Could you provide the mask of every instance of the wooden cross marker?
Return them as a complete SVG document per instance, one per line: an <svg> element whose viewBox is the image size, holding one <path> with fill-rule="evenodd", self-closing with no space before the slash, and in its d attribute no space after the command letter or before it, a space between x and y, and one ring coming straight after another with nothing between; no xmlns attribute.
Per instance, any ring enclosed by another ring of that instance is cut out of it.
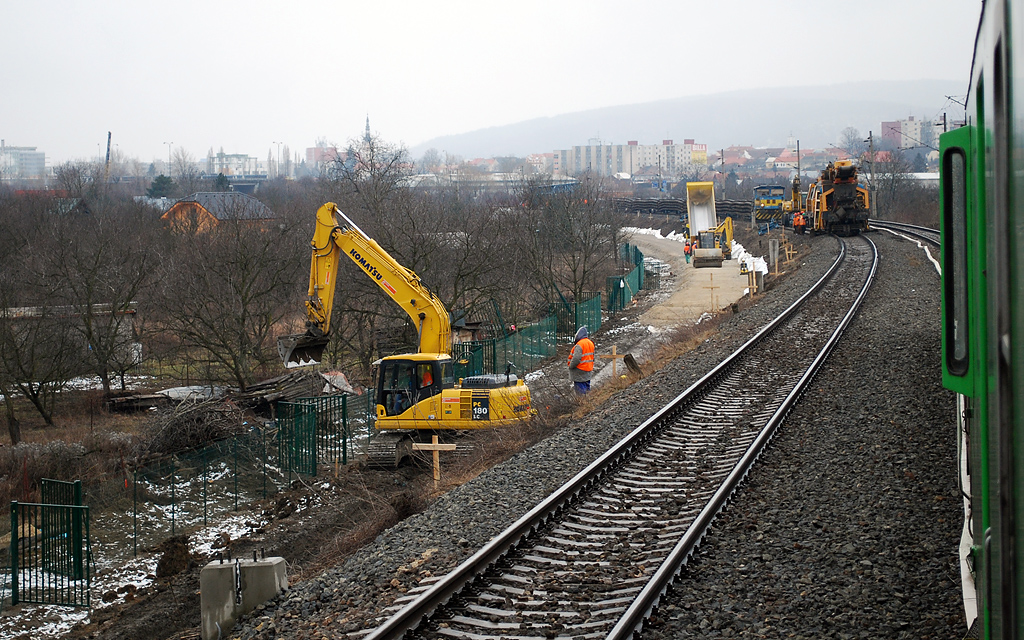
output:
<svg viewBox="0 0 1024 640"><path fill-rule="evenodd" d="M613 379L617 379L617 369L616 367L618 359L624 358L626 354L617 354L617 346L613 344L611 355L600 355L597 357L601 358L612 359L613 369L613 374L612 372Z"/></svg>
<svg viewBox="0 0 1024 640"><path fill-rule="evenodd" d="M749 295L752 299L757 290L756 279L756 270L752 269L748 273L748 285Z"/></svg>
<svg viewBox="0 0 1024 640"><path fill-rule="evenodd" d="M720 288L719 286L713 285L713 273L709 274L710 278L710 285L703 287L711 291L711 308L713 312L716 308L715 301L715 297L714 290Z"/></svg>
<svg viewBox="0 0 1024 640"><path fill-rule="evenodd" d="M433 434L431 444L421 443L412 443L413 450L427 450L432 451L433 463L433 477L435 489L439 487L440 473L439 451L453 451L457 448L455 444L439 444L438 436Z"/></svg>
<svg viewBox="0 0 1024 640"><path fill-rule="evenodd" d="M786 258L785 263L788 264L792 261L794 256L796 255L797 251L792 245L787 244L785 248Z"/></svg>

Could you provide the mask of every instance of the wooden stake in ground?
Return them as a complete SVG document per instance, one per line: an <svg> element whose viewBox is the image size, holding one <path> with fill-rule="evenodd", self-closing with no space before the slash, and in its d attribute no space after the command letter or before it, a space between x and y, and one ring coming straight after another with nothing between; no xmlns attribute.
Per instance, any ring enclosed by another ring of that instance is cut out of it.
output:
<svg viewBox="0 0 1024 640"><path fill-rule="evenodd" d="M413 443L412 450L427 450L432 451L433 463L433 477L435 489L439 487L440 473L439 451L453 451L457 448L455 444L439 444L438 436L433 434L431 444L421 443Z"/></svg>
<svg viewBox="0 0 1024 640"><path fill-rule="evenodd" d="M710 290L711 290L711 310L714 311L716 310L715 297L714 290L721 287L713 285L713 273L709 273L710 279L710 285L703 287Z"/></svg>
<svg viewBox="0 0 1024 640"><path fill-rule="evenodd" d="M794 256L796 255L797 251L792 245L787 245L785 248L786 259L785 262L787 265L792 261Z"/></svg>
<svg viewBox="0 0 1024 640"><path fill-rule="evenodd" d="M611 355L600 355L597 357L601 358L612 359L613 369L613 374L612 372L613 379L617 378L617 360L625 357L625 354L617 354L617 346L613 344Z"/></svg>

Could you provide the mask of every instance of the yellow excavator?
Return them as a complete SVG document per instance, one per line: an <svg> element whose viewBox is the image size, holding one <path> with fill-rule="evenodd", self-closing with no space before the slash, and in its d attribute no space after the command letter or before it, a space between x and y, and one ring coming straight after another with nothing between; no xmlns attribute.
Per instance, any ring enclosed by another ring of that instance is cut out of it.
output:
<svg viewBox="0 0 1024 640"><path fill-rule="evenodd" d="M419 343L418 352L384 357L374 363L376 428L378 433L371 441L368 451L369 463L394 467L411 454L413 441L429 441L438 431L477 429L512 424L533 415L530 392L527 386L507 369L505 374L485 374L455 380L453 360L449 354L451 343L450 317L442 302L425 287L415 273L400 264L370 238L331 201L318 208L313 239L309 288L306 303L307 317L305 334L284 336L278 340L278 350L287 368L318 363L329 340L331 317L341 255L346 256L354 263L407 313L417 328Z"/></svg>

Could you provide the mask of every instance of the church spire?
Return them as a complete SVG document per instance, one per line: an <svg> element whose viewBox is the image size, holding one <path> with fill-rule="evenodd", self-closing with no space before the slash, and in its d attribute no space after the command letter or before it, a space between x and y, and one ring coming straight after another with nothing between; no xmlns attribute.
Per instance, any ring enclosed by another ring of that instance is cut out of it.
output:
<svg viewBox="0 0 1024 640"><path fill-rule="evenodd" d="M367 113L364 140L364 141L368 143L371 141L371 135L369 118Z"/></svg>

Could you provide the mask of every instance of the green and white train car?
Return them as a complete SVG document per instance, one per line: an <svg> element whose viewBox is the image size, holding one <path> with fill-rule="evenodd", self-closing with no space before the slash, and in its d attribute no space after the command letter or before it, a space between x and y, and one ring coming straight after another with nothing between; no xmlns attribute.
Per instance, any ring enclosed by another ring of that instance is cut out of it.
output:
<svg viewBox="0 0 1024 640"><path fill-rule="evenodd" d="M976 40L964 126L941 136L943 385L957 393L961 483L964 493L964 529L961 547L961 571L970 638L1024 638L1024 369L1024 108L1024 2L1017 0L985 1Z"/></svg>

